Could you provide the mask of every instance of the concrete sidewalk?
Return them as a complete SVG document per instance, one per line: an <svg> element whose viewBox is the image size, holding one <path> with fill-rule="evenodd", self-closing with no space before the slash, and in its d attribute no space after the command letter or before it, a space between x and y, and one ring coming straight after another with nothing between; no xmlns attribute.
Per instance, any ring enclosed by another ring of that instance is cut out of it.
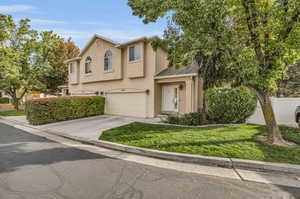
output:
<svg viewBox="0 0 300 199"><path fill-rule="evenodd" d="M158 122L161 120L158 118L153 118L149 119L130 117L123 116L107 115L98 116L66 121L37 126L33 126L29 124L25 117L26 116L15 116L5 117L6 119L14 121L19 122L27 126L47 131L53 131L51 132L61 133L73 136L80 137L91 140L98 140L102 132L109 129L119 127L134 122L147 122L149 123L154 122Z"/></svg>

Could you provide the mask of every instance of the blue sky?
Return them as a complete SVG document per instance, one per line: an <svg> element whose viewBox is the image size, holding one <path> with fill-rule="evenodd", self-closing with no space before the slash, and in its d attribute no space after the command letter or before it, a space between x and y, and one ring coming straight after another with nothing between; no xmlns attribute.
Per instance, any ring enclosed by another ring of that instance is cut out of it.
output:
<svg viewBox="0 0 300 199"><path fill-rule="evenodd" d="M118 42L122 42L144 36L152 36L156 35L161 36L166 25L166 19L161 19L154 23L145 25L140 18L133 16L130 7L127 6L127 0L0 0L0 13L12 15L15 19L28 18L32 20L31 23L32 27L39 30L52 30L63 37L67 38L71 36L76 43L81 49L95 33L102 35Z"/></svg>

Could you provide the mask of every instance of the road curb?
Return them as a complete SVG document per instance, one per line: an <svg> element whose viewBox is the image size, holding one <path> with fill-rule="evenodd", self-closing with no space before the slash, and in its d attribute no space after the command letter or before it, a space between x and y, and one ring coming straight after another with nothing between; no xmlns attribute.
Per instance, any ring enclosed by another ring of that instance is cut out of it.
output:
<svg viewBox="0 0 300 199"><path fill-rule="evenodd" d="M224 158L208 156L194 155L179 153L162 151L144 148L125 145L99 140L92 140L80 137L68 135L68 134L35 128L17 121L11 120L4 118L0 118L1 119L15 123L19 125L27 127L41 131L50 134L65 138L85 144L92 145L119 151L155 158L174 161L204 165L211 166L230 168L248 170L256 171L289 174L300 175L300 165L289 164L283 163L275 163L259 161L239 159L233 158Z"/></svg>
<svg viewBox="0 0 300 199"><path fill-rule="evenodd" d="M182 153L168 152L131 146L114 143L106 141L98 141L85 139L80 137L72 136L61 133L51 132L52 134L77 141L83 143L115 150L131 153L139 155L168 160L183 162L188 163L193 163L203 165L230 168L248 170L263 172L281 173L288 174L293 174L300 175L300 165L287 164L283 163L273 163L260 161L248 160L232 158L223 158L207 156L196 155L184 154Z"/></svg>

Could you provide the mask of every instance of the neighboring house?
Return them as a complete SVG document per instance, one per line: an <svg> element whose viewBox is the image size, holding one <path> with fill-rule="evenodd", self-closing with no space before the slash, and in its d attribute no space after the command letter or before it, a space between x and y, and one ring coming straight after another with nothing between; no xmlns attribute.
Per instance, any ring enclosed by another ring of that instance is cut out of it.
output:
<svg viewBox="0 0 300 199"><path fill-rule="evenodd" d="M168 68L167 52L160 48L155 51L151 46L151 42L155 37L149 38L144 37L120 44L98 35L95 35L82 51L78 57L66 61L65 63L69 64L69 79L68 90L71 95L101 95L106 97L106 104L105 113L110 114L141 117L154 117L161 114L168 113L177 113L182 114L196 111L201 107L202 81L199 76L199 69L195 66L190 66L182 69Z"/></svg>
<svg viewBox="0 0 300 199"><path fill-rule="evenodd" d="M62 91L59 93L59 95L64 96L70 95L69 94L68 83L64 84L57 87Z"/></svg>

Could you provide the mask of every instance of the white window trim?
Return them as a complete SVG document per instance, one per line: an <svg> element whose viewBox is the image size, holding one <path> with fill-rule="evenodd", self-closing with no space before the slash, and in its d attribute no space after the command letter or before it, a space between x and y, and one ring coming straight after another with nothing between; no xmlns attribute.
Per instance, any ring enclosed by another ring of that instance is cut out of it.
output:
<svg viewBox="0 0 300 199"><path fill-rule="evenodd" d="M92 63L93 59L89 56L86 56L88 57L85 58L84 67L84 73L87 75L92 73ZM89 57L90 57L91 60L90 63L89 67L90 65L89 70L90 71L85 70L88 68L86 67L87 59Z"/></svg>
<svg viewBox="0 0 300 199"><path fill-rule="evenodd" d="M105 73L109 73L113 71L114 67L113 69L113 53L111 49L107 49L105 52L103 61L104 61L103 69ZM111 64L111 68L107 68L109 69L105 70L105 56L108 51L112 52L111 53L111 59L110 57Z"/></svg>
<svg viewBox="0 0 300 199"><path fill-rule="evenodd" d="M128 46L128 63L132 63L141 61L142 59L142 45L140 44L136 44ZM135 47L138 46L139 48L139 58L134 60L130 60L130 49L131 47Z"/></svg>

